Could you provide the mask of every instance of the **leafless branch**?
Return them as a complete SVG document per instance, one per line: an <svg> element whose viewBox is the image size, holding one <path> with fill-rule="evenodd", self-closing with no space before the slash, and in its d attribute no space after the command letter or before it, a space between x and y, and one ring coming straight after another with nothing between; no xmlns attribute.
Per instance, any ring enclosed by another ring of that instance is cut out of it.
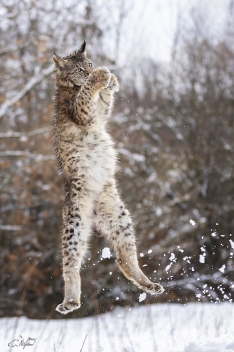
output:
<svg viewBox="0 0 234 352"><path fill-rule="evenodd" d="M37 129L27 132L19 132L9 131L4 133L0 133L0 138L16 138L31 137L36 135L43 134L49 132L51 132L51 127L45 127L43 128Z"/></svg>
<svg viewBox="0 0 234 352"><path fill-rule="evenodd" d="M54 70L54 64L51 64L50 66L45 69L41 70L39 73L35 74L35 76L30 79L23 89L1 106L0 111L0 118L4 116L6 113L9 107L13 105L18 101L22 99L27 92L28 92L36 85L41 82L44 78L45 77L51 74Z"/></svg>
<svg viewBox="0 0 234 352"><path fill-rule="evenodd" d="M168 288L177 287L183 287L188 288L196 292L199 290L196 286L200 286L205 282L209 281L210 282L217 282L221 284L229 284L230 280L222 275L220 271L210 275L199 275L199 277L196 277L184 278L180 280L174 280L167 282L161 282L162 285ZM225 276L228 272L232 273L234 271L230 270L225 272Z"/></svg>
<svg viewBox="0 0 234 352"><path fill-rule="evenodd" d="M0 152L0 156L6 157L24 157L31 158L38 162L41 161L53 160L56 158L52 155L48 155L36 154L25 151L16 151L8 150L10 151L6 151Z"/></svg>
<svg viewBox="0 0 234 352"><path fill-rule="evenodd" d="M23 45L25 46L20 46L13 48L7 48L3 50L0 51L0 56L6 55L11 53L22 49L27 47L27 45Z"/></svg>
<svg viewBox="0 0 234 352"><path fill-rule="evenodd" d="M5 225L0 225L0 230L13 231L20 231L22 227L20 226Z"/></svg>

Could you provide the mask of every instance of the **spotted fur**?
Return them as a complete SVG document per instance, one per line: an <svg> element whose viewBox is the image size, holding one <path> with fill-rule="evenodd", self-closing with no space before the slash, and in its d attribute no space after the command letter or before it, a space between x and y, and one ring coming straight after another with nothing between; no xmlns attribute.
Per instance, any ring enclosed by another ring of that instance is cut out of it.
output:
<svg viewBox="0 0 234 352"><path fill-rule="evenodd" d="M135 237L129 212L118 195L115 179L116 163L116 153L112 139L106 130L106 122L110 115L113 104L113 95L119 88L117 78L106 68L93 69L91 60L86 57L86 48L85 41L81 48L76 52L66 57L53 56L56 70L56 90L54 128L53 127L55 152L64 182L65 188L65 200L63 210L63 223L62 246L63 274L65 289L64 301L55 309L62 314L66 314L80 307L81 284L80 279L80 269L83 257L87 249L88 241L93 227L98 234L103 234L111 243L116 254L117 262L124 275L142 289L152 294L160 294L163 290L158 283L152 283L143 273L139 267L136 252Z"/></svg>

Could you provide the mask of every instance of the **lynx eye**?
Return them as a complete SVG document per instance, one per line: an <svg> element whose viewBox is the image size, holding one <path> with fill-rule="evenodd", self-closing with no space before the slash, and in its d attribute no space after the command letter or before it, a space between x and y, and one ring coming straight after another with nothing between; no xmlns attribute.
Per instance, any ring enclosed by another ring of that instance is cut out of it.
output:
<svg viewBox="0 0 234 352"><path fill-rule="evenodd" d="M88 67L92 67L92 63L87 64L90 66Z"/></svg>
<svg viewBox="0 0 234 352"><path fill-rule="evenodd" d="M77 68L78 72L80 72L84 71L83 68L79 67Z"/></svg>

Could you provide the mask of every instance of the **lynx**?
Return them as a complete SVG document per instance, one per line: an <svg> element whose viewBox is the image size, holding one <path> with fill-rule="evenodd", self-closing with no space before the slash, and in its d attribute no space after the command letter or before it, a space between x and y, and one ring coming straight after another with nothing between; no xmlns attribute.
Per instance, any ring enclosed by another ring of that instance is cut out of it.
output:
<svg viewBox="0 0 234 352"><path fill-rule="evenodd" d="M111 114L114 98L114 94L119 88L118 79L106 67L94 69L91 60L87 58L85 41L79 50L68 56L62 58L54 53L53 58L55 64L56 80L55 113L53 131L55 153L64 182L65 188L65 199L63 213L62 256L65 291L63 302L57 306L56 310L62 314L66 314L80 307L81 286L80 271L82 260L87 249L89 239L93 228L102 233L112 245L116 255L116 260L124 275L141 289L154 295L162 293L163 289L160 284L151 282L142 272L138 264L135 237L129 212L121 200L117 190L115 176L117 156L114 144L106 129L106 123Z"/></svg>

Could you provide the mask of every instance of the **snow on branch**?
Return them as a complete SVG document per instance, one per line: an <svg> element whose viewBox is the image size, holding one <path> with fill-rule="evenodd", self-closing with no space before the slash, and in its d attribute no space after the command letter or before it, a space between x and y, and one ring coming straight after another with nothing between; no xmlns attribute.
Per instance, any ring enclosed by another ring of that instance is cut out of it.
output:
<svg viewBox="0 0 234 352"><path fill-rule="evenodd" d="M19 132L9 131L4 133L0 133L0 138L25 138L37 135L42 134L49 132L51 132L51 127L45 127L43 128L37 129L27 132Z"/></svg>
<svg viewBox="0 0 234 352"><path fill-rule="evenodd" d="M27 47L27 45L23 45L21 46L9 48L4 49L0 51L0 56L6 55L16 51L18 51L22 49Z"/></svg>
<svg viewBox="0 0 234 352"><path fill-rule="evenodd" d="M20 231L22 227L23 226L19 226L5 225L0 225L0 230L15 231Z"/></svg>
<svg viewBox="0 0 234 352"><path fill-rule="evenodd" d="M0 156L5 157L24 157L31 158L38 162L40 161L55 160L55 157L52 155L48 155L36 154L25 151L14 151L11 150L7 151L2 151L0 152Z"/></svg>
<svg viewBox="0 0 234 352"><path fill-rule="evenodd" d="M42 70L30 79L23 89L1 106L0 111L0 118L4 116L6 113L9 107L13 105L18 101L23 98L25 94L31 90L34 86L43 80L43 78L51 74L54 70L54 64L51 64L50 66L45 69Z"/></svg>
<svg viewBox="0 0 234 352"><path fill-rule="evenodd" d="M200 286L206 282L210 282L222 284L230 284L231 280L224 276L219 272L209 275L201 275L198 277L194 276L194 277L185 278L180 280L174 280L166 282L159 282L164 286L168 288L181 287L183 287L189 289L195 292L197 292L198 291ZM228 272L232 273L234 271L229 270L231 271L226 271L225 274L230 273Z"/></svg>

